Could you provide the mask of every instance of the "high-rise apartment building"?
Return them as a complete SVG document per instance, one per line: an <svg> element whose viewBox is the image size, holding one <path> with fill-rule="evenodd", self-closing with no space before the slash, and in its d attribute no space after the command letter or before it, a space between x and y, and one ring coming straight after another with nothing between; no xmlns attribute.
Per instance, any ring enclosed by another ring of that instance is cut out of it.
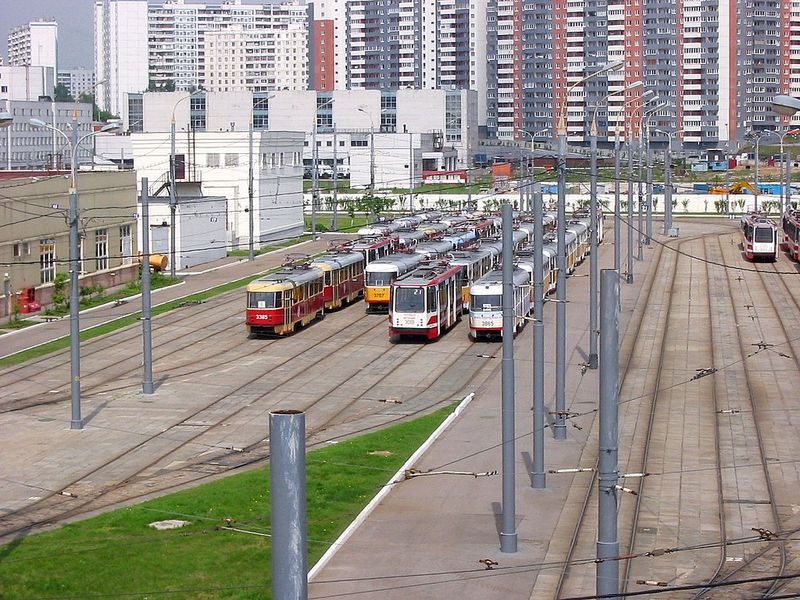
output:
<svg viewBox="0 0 800 600"><path fill-rule="evenodd" d="M73 69L64 69L59 71L57 77L57 83L65 86L72 97L77 99L82 94L90 95L94 93L94 87L95 81L94 72L85 68L75 68Z"/></svg>
<svg viewBox="0 0 800 600"><path fill-rule="evenodd" d="M242 4L240 0L232 0L211 4L173 0L159 4L149 4L145 1L96 0L95 13L96 72L100 81L108 74L110 94L104 107L118 115L124 99L119 94L141 92L150 89L192 90L202 88L212 90L235 90L306 89L308 82L308 6L297 1L271 4ZM128 17L127 29L136 29L136 34L121 39L114 36L122 14ZM118 69L116 57L128 55L136 74L126 74Z"/></svg>
<svg viewBox="0 0 800 600"><path fill-rule="evenodd" d="M96 0L94 16L94 62L97 81L102 83L97 85L96 95L99 107L116 115L121 115L126 105L126 94L130 92L141 92L147 89L149 83L148 64L148 32L147 23L148 5L146 0L123 2L108 0Z"/></svg>
<svg viewBox="0 0 800 600"><path fill-rule="evenodd" d="M39 66L52 68L55 74L58 67L57 61L58 45L58 24L54 21L46 21L42 20L33 22L13 28L9 31L8 40L9 66Z"/></svg>

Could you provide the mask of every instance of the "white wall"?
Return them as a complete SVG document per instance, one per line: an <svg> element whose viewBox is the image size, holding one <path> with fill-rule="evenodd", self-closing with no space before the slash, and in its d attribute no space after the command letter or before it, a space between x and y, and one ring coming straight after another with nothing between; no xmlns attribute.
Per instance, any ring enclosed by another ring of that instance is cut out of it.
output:
<svg viewBox="0 0 800 600"><path fill-rule="evenodd" d="M280 131L258 132L254 134L254 207L258 211L254 231L257 240L266 241L294 236L303 230L302 202L302 133ZM249 208L248 186L249 176L249 148L247 131L229 132L197 132L192 145L193 157L189 157L189 147L185 133L176 135L176 154L187 156L187 177L196 174L204 195L224 196L227 200L227 242L232 247L247 247L249 240L249 216L245 209ZM135 133L130 135L137 178L148 177L151 190L168 180L170 149L170 134L166 133ZM161 194L169 195L167 189Z"/></svg>
<svg viewBox="0 0 800 600"><path fill-rule="evenodd" d="M52 96L55 85L55 72L53 68L38 66L0 66L0 101L6 100L19 101L38 101L40 96Z"/></svg>

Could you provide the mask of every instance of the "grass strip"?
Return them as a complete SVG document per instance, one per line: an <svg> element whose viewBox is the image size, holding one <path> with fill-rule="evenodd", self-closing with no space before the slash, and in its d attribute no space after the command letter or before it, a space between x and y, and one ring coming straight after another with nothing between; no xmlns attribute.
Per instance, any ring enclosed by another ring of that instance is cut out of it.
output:
<svg viewBox="0 0 800 600"><path fill-rule="evenodd" d="M223 284L188 296L163 303L152 307L151 312L152 317L192 304L200 303L210 298L242 287L266 273L270 273L279 270L280 265L267 271ZM67 348L70 342L69 335L65 336L38 346L16 353L0 359L0 367L11 366ZM134 324L140 320L141 312L139 311L102 324L97 326L82 330L80 334L81 341L86 341Z"/></svg>
<svg viewBox="0 0 800 600"><path fill-rule="evenodd" d="M271 564L269 467L263 467L65 526L57 530L23 538L0 548L0 597L9 600L25 599L138 597L210 599L214 598L271 599ZM417 419L311 451L307 456L307 506L309 567L315 563L389 478L453 410L452 405ZM176 518L191 522L181 529L157 531L148 527L149 522ZM250 534L222 529L227 523Z"/></svg>

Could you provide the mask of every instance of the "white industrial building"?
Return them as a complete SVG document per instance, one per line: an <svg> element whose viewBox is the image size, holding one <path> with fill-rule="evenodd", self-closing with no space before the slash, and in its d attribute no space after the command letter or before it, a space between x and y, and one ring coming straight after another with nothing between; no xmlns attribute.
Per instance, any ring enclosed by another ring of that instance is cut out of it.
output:
<svg viewBox="0 0 800 600"><path fill-rule="evenodd" d="M367 187L373 180L377 189L407 187L410 177L415 187L420 182L424 171L446 171L469 168L471 152L478 148L477 92L462 90L344 90L327 93L288 90L256 95L246 92L198 92L191 96L184 92L159 92L130 95L125 122L129 131L168 132L173 113L178 123L191 123L196 132L246 131L252 122L256 131L269 130L303 132L305 137L302 161L308 168L314 160L313 147L316 140L319 164L333 165L334 161L352 174L351 185Z"/></svg>
<svg viewBox="0 0 800 600"><path fill-rule="evenodd" d="M68 168L71 163L71 148L63 136L49 129L32 125L30 119L39 119L60 130L70 136L73 110L77 113L79 137L92 131L92 105L84 103L70 103L46 101L22 101L8 100L5 108L14 116L11 126L0 129L0 168L9 169L57 169ZM77 165L92 163L92 145L90 141L79 146L77 153ZM7 67L0 67L1 71Z"/></svg>
<svg viewBox="0 0 800 600"><path fill-rule="evenodd" d="M224 196L227 200L225 224L226 247L234 249L249 247L249 181L250 149L247 129L216 131L189 131L186 126L188 121L185 114L175 116L177 128L175 153L176 183L199 183L203 196ZM254 240L257 248L263 242L296 236L303 232L302 159L303 133L270 130L254 132L252 157L253 172ZM168 126L155 132L131 134L130 139L137 177L148 177L150 188L160 196L169 195L169 181L171 137Z"/></svg>
<svg viewBox="0 0 800 600"><path fill-rule="evenodd" d="M176 190L176 220L175 251L176 269L184 269L223 258L227 255L226 216L228 210L226 197L204 195L198 183L180 183ZM162 189L162 195L149 197L149 215L150 253L170 257L170 229L171 215L169 194L164 195ZM150 184L151 191L157 191L160 186Z"/></svg>
<svg viewBox="0 0 800 600"><path fill-rule="evenodd" d="M55 85L55 73L52 67L36 66L0 66L0 101L36 101L43 96L52 96Z"/></svg>

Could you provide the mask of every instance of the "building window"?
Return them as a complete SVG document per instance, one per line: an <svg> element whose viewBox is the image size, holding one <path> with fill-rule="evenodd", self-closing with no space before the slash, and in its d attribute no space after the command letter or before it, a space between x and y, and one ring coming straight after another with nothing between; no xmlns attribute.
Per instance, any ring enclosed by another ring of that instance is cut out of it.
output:
<svg viewBox="0 0 800 600"><path fill-rule="evenodd" d="M13 255L15 258L30 255L30 246L29 242L17 242L13 244Z"/></svg>
<svg viewBox="0 0 800 600"><path fill-rule="evenodd" d="M41 283L48 283L53 281L55 273L55 241L52 239L42 239L40 242L40 263Z"/></svg>
<svg viewBox="0 0 800 600"><path fill-rule="evenodd" d="M206 157L206 166L209 167L215 167L215 168L220 166L220 157L218 153L209 153Z"/></svg>
<svg viewBox="0 0 800 600"><path fill-rule="evenodd" d="M96 270L103 270L108 268L108 235L106 229L98 229L95 233L95 246L96 266Z"/></svg>
<svg viewBox="0 0 800 600"><path fill-rule="evenodd" d="M119 229L120 242L119 251L119 255L121 256L123 265L127 265L132 264L132 246L131 225L122 225Z"/></svg>
<svg viewBox="0 0 800 600"><path fill-rule="evenodd" d="M234 167L238 166L239 162L239 157L238 153L225 153L225 165L228 167Z"/></svg>

